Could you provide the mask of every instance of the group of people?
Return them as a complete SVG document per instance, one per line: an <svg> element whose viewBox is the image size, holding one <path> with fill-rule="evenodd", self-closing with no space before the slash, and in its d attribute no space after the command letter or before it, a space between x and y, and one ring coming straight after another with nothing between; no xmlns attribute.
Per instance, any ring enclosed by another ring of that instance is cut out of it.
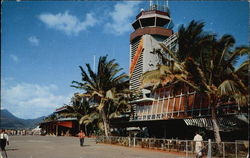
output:
<svg viewBox="0 0 250 158"><path fill-rule="evenodd" d="M18 129L14 130L16 129L5 129L5 133L7 133L9 135L32 135L32 132L30 130Z"/></svg>
<svg viewBox="0 0 250 158"><path fill-rule="evenodd" d="M6 158L8 157L5 149L7 143L8 146L9 144L9 139L8 135L5 130L0 130L0 146L1 150L0 153L0 158L3 158L4 155Z"/></svg>

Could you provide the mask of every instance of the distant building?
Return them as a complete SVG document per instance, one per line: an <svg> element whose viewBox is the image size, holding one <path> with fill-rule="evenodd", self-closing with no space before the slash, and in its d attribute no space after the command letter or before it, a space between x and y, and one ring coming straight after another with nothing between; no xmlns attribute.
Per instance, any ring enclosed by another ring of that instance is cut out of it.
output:
<svg viewBox="0 0 250 158"><path fill-rule="evenodd" d="M44 121L40 123L41 133L41 134L46 135L65 136L75 136L79 131L79 125L78 121L76 117L69 116L65 116L61 115L59 115L68 111L67 106L63 106L55 110L55 112L51 115L47 117Z"/></svg>

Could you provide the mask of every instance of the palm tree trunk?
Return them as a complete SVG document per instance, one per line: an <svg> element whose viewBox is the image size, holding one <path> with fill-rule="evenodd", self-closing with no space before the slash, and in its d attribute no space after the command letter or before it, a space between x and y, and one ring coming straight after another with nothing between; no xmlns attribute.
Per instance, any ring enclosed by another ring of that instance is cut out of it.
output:
<svg viewBox="0 0 250 158"><path fill-rule="evenodd" d="M221 139L219 131L219 126L218 124L216 111L215 106L212 106L211 109L212 118L213 128L215 139L216 142L218 147L219 152L222 153Z"/></svg>
<svg viewBox="0 0 250 158"><path fill-rule="evenodd" d="M184 105L185 103L184 107L185 115L188 116L188 111L187 113L189 104L188 90L188 87L184 82L184 89L185 97L184 95L185 99L184 98L185 102Z"/></svg>
<svg viewBox="0 0 250 158"><path fill-rule="evenodd" d="M109 126L107 117L105 112L104 109L105 104L103 103L105 102L104 99L101 99L100 103L98 107L98 109L100 113L100 114L102 117L104 128L105 136L108 136L109 134Z"/></svg>
<svg viewBox="0 0 250 158"><path fill-rule="evenodd" d="M87 125L85 124L84 123L85 127L85 131L86 137L88 134L87 129Z"/></svg>
<svg viewBox="0 0 250 158"><path fill-rule="evenodd" d="M105 136L108 136L109 134L109 126L108 122L104 109L101 110L101 114L103 121L104 128L105 134Z"/></svg>

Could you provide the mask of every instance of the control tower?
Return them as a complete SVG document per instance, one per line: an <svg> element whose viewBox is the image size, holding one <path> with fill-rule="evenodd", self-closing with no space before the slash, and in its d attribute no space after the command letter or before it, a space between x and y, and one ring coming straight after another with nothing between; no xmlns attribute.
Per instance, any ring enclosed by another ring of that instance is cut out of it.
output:
<svg viewBox="0 0 250 158"><path fill-rule="evenodd" d="M150 5L148 10L143 10L137 15L135 20L132 24L134 31L130 35L130 89L135 90L139 89L141 85L141 75L146 72L156 69L158 64L162 63L162 59L155 53L153 53L155 49L159 49L159 43L166 41L173 34L173 30L168 26L171 26L171 20L169 11L167 5L158 5L158 1L154 2L150 1ZM142 90L143 94L147 90Z"/></svg>

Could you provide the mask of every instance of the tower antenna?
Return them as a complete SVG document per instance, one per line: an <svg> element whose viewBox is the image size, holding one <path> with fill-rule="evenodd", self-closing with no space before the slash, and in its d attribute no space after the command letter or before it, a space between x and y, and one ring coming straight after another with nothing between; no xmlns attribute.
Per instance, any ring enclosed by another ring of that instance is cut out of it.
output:
<svg viewBox="0 0 250 158"><path fill-rule="evenodd" d="M149 3L150 7L149 5L150 9L152 6L152 0L148 1L151 3Z"/></svg>

